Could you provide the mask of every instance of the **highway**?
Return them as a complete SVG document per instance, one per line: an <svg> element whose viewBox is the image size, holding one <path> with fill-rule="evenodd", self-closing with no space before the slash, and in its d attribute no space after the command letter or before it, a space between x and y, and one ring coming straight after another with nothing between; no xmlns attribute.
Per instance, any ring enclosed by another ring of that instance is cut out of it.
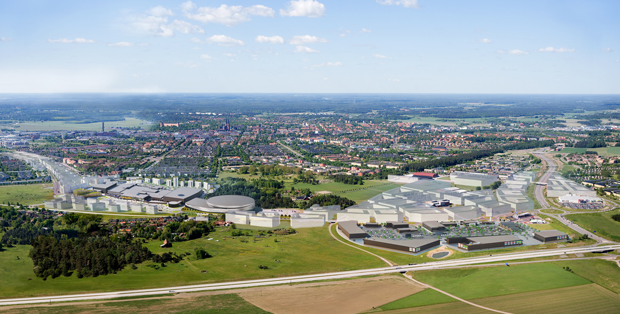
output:
<svg viewBox="0 0 620 314"><path fill-rule="evenodd" d="M485 263L500 262L523 259L556 256L570 254L585 253L620 249L620 245L609 245L597 247L568 248L520 252L494 255L433 262L415 265L406 265L338 272L298 276L229 282L160 288L85 294L25 298L7 299L0 299L0 306L10 305L45 303L109 299L125 297L134 297L175 293L233 289L297 283L305 282L351 278L355 277L405 272L446 268Z"/></svg>
<svg viewBox="0 0 620 314"><path fill-rule="evenodd" d="M586 234L591 238L597 241L597 245L598 244L614 243L613 242L596 235L589 231L573 223L561 215L544 213L544 214L554 218L568 227L581 234ZM541 183L546 183L554 171L555 173L557 166L553 159L547 157L541 152L535 152L534 154L539 158L541 158L547 164L548 168L539 181ZM539 203L543 209L552 208L548 203L544 195L543 191L545 186L541 185L537 185L535 189L535 196Z"/></svg>

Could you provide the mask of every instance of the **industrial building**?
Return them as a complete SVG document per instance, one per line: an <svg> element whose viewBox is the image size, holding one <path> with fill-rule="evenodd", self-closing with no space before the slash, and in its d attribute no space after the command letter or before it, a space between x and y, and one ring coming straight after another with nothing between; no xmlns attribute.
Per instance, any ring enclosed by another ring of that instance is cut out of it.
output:
<svg viewBox="0 0 620 314"><path fill-rule="evenodd" d="M355 220L363 224L372 220L378 223L386 223L390 221L407 221L411 223L421 223L425 221L458 221L476 219L482 216L493 217L509 215L520 211L533 210L534 202L527 197L527 185L536 177L534 172L521 172L512 176L507 177L506 181L493 194L492 190L467 191L451 186L451 182L440 180L419 180L379 194L362 203L347 208L337 213L337 221Z"/></svg>
<svg viewBox="0 0 620 314"><path fill-rule="evenodd" d="M368 237L367 233L358 226L357 221L341 221L343 222L338 222L338 229L350 239L362 239Z"/></svg>
<svg viewBox="0 0 620 314"><path fill-rule="evenodd" d="M496 175L490 175L481 173L465 172L460 171L456 171L450 174L450 180L456 184L456 185L475 186L479 187L488 186L495 182L500 181L499 177Z"/></svg>
<svg viewBox="0 0 620 314"><path fill-rule="evenodd" d="M568 235L564 233L557 230L543 230L545 231L541 231L534 233L534 238L544 243L552 242L565 241L569 240L569 239Z"/></svg>
<svg viewBox="0 0 620 314"><path fill-rule="evenodd" d="M231 211L247 211L255 209L255 199L246 196L234 195L223 195L221 196L217 196L204 200L206 199L195 198L187 202L185 205L190 208L202 211L216 213L225 213ZM184 188L188 190L193 188Z"/></svg>
<svg viewBox="0 0 620 314"><path fill-rule="evenodd" d="M552 174L547 182L547 197L554 198L569 195L596 197L597 196L596 191L590 189L582 185L571 180L565 178L560 175L556 174Z"/></svg>
<svg viewBox="0 0 620 314"><path fill-rule="evenodd" d="M508 247L519 246L523 244L523 240L515 236L511 235L500 235L496 236L468 237L457 237L447 238L446 241L449 244L457 244L458 248L463 249L469 251L485 249L491 249Z"/></svg>
<svg viewBox="0 0 620 314"><path fill-rule="evenodd" d="M417 253L440 245L440 240L435 238L436 239L428 239L419 238L421 239L401 240L397 240L374 238L366 238L363 240L365 245L383 248L400 251L408 252L413 253Z"/></svg>

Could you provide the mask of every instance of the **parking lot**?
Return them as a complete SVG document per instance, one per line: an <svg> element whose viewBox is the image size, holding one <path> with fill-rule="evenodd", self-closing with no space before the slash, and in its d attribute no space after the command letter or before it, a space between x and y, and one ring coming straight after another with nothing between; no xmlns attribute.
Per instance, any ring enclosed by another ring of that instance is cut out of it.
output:
<svg viewBox="0 0 620 314"><path fill-rule="evenodd" d="M562 206L573 209L594 210L599 210L603 208L605 204L601 203L574 203L564 202L566 203L562 203Z"/></svg>

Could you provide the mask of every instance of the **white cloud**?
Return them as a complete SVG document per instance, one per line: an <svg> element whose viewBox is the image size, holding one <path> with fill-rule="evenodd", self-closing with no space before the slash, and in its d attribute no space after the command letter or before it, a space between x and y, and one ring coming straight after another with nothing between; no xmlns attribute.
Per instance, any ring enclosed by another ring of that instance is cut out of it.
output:
<svg viewBox="0 0 620 314"><path fill-rule="evenodd" d="M493 42L489 39L487 38L483 38L478 41L481 43L491 43Z"/></svg>
<svg viewBox="0 0 620 314"><path fill-rule="evenodd" d="M214 35L206 39L207 44L208 43L216 43L222 46L227 46L246 45L243 41L236 39L223 35Z"/></svg>
<svg viewBox="0 0 620 314"><path fill-rule="evenodd" d="M170 37L174 35L173 29L167 26L168 21L168 17L163 16L137 16L131 18L131 30L151 34L156 36L165 37Z"/></svg>
<svg viewBox="0 0 620 314"><path fill-rule="evenodd" d="M171 16L175 14L170 10L160 5L152 8L148 10L147 11L148 14L154 16L160 16L158 17L165 16Z"/></svg>
<svg viewBox="0 0 620 314"><path fill-rule="evenodd" d="M413 8L418 9L418 1L416 0L376 0L376 2L377 2L384 5L401 5L404 7L409 8Z"/></svg>
<svg viewBox="0 0 620 314"><path fill-rule="evenodd" d="M198 38L191 38L190 40L195 43L202 43L202 41Z"/></svg>
<svg viewBox="0 0 620 314"><path fill-rule="evenodd" d="M130 47L134 46L134 44L129 42L119 42L117 43L112 43L107 45L107 46L114 47Z"/></svg>
<svg viewBox="0 0 620 314"><path fill-rule="evenodd" d="M326 77L324 77L323 80L328 80L328 78Z"/></svg>
<svg viewBox="0 0 620 314"><path fill-rule="evenodd" d="M282 44L284 44L284 40L282 37L278 36L273 36L269 37L260 35L255 38L256 43L257 42L262 43Z"/></svg>
<svg viewBox="0 0 620 314"><path fill-rule="evenodd" d="M172 23L167 26L172 29L186 34L191 33L204 33L204 30L200 27L196 25L191 24L185 21L177 20L176 20Z"/></svg>
<svg viewBox="0 0 620 314"><path fill-rule="evenodd" d="M373 54L372 57L379 59L388 59L390 58L384 55L378 54Z"/></svg>
<svg viewBox="0 0 620 314"><path fill-rule="evenodd" d="M214 59L214 58L206 54L201 54L200 58L203 59L207 60L211 60Z"/></svg>
<svg viewBox="0 0 620 314"><path fill-rule="evenodd" d="M232 53L223 53L224 56L231 58L236 56L236 54Z"/></svg>
<svg viewBox="0 0 620 314"><path fill-rule="evenodd" d="M363 33L370 33L373 31L365 28L362 28L360 32Z"/></svg>
<svg viewBox="0 0 620 314"><path fill-rule="evenodd" d="M315 43L325 43L328 41L327 40L323 38L319 38L315 36L305 35L301 36L295 36L291 39L289 41L290 44L297 45Z"/></svg>
<svg viewBox="0 0 620 314"><path fill-rule="evenodd" d="M328 63L324 63L312 65L310 66L314 68L318 67L335 66L342 66L342 63L340 62L326 62Z"/></svg>
<svg viewBox="0 0 620 314"><path fill-rule="evenodd" d="M295 52L300 53L317 53L320 51L304 46L299 45L297 46L296 47Z"/></svg>
<svg viewBox="0 0 620 314"><path fill-rule="evenodd" d="M3 42L8 42L13 40L11 38L1 37L0 36L0 41Z"/></svg>
<svg viewBox="0 0 620 314"><path fill-rule="evenodd" d="M540 48L539 51L542 52L574 52L575 50L576 49L559 48L548 47L544 48Z"/></svg>
<svg viewBox="0 0 620 314"><path fill-rule="evenodd" d="M605 52L612 52L614 51L610 48L603 48L602 51Z"/></svg>
<svg viewBox="0 0 620 314"><path fill-rule="evenodd" d="M48 39L48 42L53 43L95 43L95 41L93 40L86 39L82 38L70 39L62 38L64 39L58 39L52 40L54 39Z"/></svg>
<svg viewBox="0 0 620 314"><path fill-rule="evenodd" d="M498 50L497 53L502 54L506 53L516 55L527 55L530 53L516 49L508 51Z"/></svg>
<svg viewBox="0 0 620 314"><path fill-rule="evenodd" d="M285 16L296 17L304 16L312 18L316 18L321 17L325 15L325 6L321 3L315 0L294 0L289 2L288 7L279 11L281 16Z"/></svg>
<svg viewBox="0 0 620 314"><path fill-rule="evenodd" d="M352 32L350 30L346 30L346 29L339 34L340 37L344 37L348 34Z"/></svg>
<svg viewBox="0 0 620 314"><path fill-rule="evenodd" d="M400 79L395 79L391 78L389 79L388 80L388 81L393 82L400 82Z"/></svg>
<svg viewBox="0 0 620 314"><path fill-rule="evenodd" d="M239 6L230 6L223 4L219 7L202 7L198 8L195 14L191 13L186 14L188 18L206 23L216 23L228 26L234 26L243 22L250 21L250 16L274 17L275 11L268 7L261 5L255 5L247 7Z"/></svg>
<svg viewBox="0 0 620 314"><path fill-rule="evenodd" d="M188 12L193 10L197 8L196 4L191 1L188 1L181 4L180 7L183 12Z"/></svg>

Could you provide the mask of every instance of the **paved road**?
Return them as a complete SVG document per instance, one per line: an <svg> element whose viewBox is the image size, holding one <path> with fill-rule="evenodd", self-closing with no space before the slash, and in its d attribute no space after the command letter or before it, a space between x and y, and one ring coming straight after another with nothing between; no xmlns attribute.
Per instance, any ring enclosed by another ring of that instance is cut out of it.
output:
<svg viewBox="0 0 620 314"><path fill-rule="evenodd" d="M589 231L573 223L569 220L565 218L562 214L549 214L545 213L545 214L554 218L573 230L581 234L586 234L591 238L597 241L597 244L600 244L615 243L596 235ZM555 173L557 166L553 159L547 157L541 152L535 152L534 154L539 158L545 161L548 166L547 172L542 176L539 182L546 183L554 171ZM544 186L540 185L536 185L535 194L536 198L544 210L547 208L556 209L549 205L545 197L543 192Z"/></svg>
<svg viewBox="0 0 620 314"><path fill-rule="evenodd" d="M338 272L320 274L275 278L208 284L124 291L71 295L9 299L0 299L0 306L7 305L28 304L106 299L166 294L171 293L192 292L214 290L221 290L276 285L325 280L332 280L374 275L378 275L394 273L402 273L410 271L438 269L459 266L495 262L502 262L514 260L593 252L604 250L615 250L620 249L620 245L609 245L600 247L588 247L530 251L479 257L467 258L426 263L417 265L407 265Z"/></svg>
<svg viewBox="0 0 620 314"><path fill-rule="evenodd" d="M278 143L288 150L292 152L294 154L301 158L305 157L300 153L294 150L290 147L286 145L280 141L278 141Z"/></svg>

